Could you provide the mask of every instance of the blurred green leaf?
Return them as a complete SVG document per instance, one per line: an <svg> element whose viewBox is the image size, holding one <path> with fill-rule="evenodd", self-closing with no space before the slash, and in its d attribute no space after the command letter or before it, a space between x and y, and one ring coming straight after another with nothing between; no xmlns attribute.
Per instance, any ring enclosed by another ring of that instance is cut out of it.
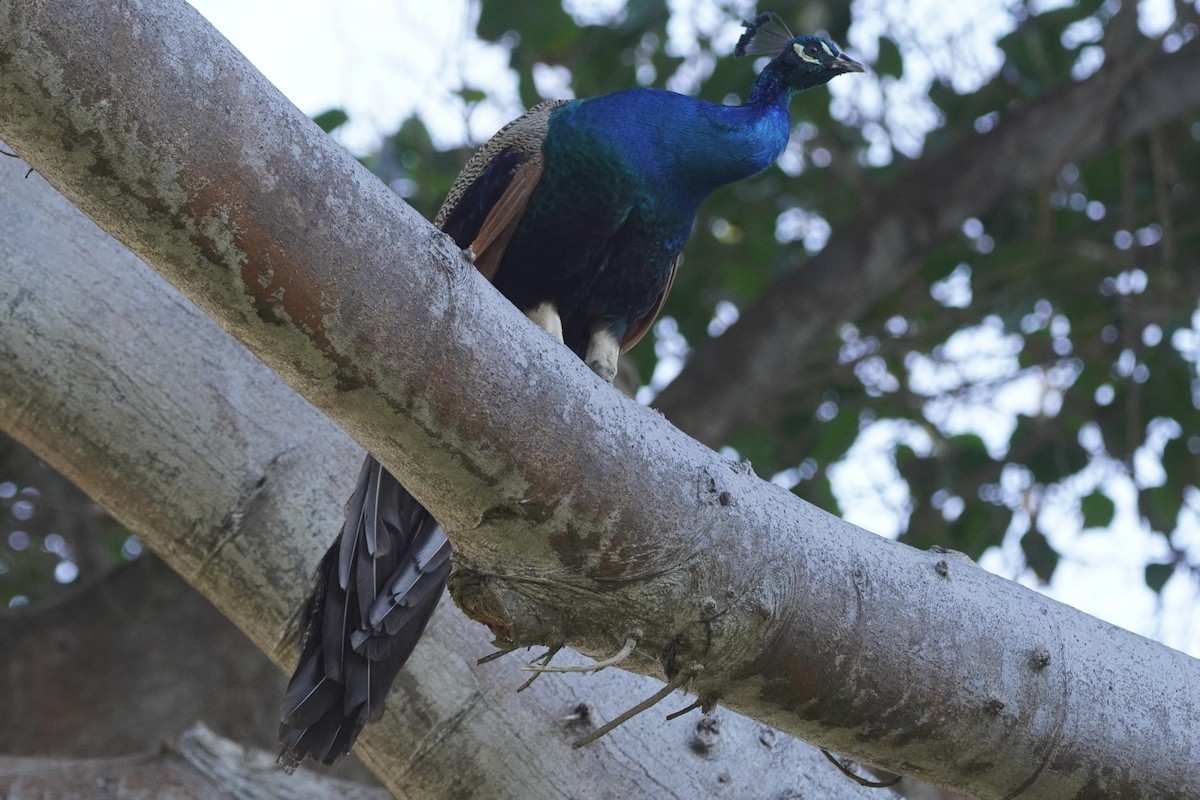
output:
<svg viewBox="0 0 1200 800"><path fill-rule="evenodd" d="M972 503L951 526L947 546L961 551L973 559L979 559L987 548L1000 545L1008 525L1010 515L1004 510L981 503Z"/></svg>
<svg viewBox="0 0 1200 800"><path fill-rule="evenodd" d="M1151 563L1146 565L1144 575L1146 584L1150 589L1156 593L1161 593L1163 588L1174 572L1174 566L1170 564Z"/></svg>
<svg viewBox="0 0 1200 800"><path fill-rule="evenodd" d="M944 445L945 449L943 457L950 461L953 469L970 469L982 463L990 462L991 460L982 437L974 433L966 433L947 438Z"/></svg>
<svg viewBox="0 0 1200 800"><path fill-rule="evenodd" d="M878 40L879 55L873 67L875 72L881 75L887 75L898 78L902 75L904 66L902 54L896 42L887 36L881 36Z"/></svg>
<svg viewBox="0 0 1200 800"><path fill-rule="evenodd" d="M1031 529L1021 538L1021 545L1027 564L1042 582L1049 582L1057 566L1059 559L1059 554L1053 549L1044 535L1036 529Z"/></svg>
<svg viewBox="0 0 1200 800"><path fill-rule="evenodd" d="M332 132L347 122L349 118L346 112L339 108L334 108L318 114L312 119L321 129L327 133Z"/></svg>
<svg viewBox="0 0 1200 800"><path fill-rule="evenodd" d="M1182 503L1182 497L1170 487L1170 483L1162 486L1144 489L1139 493L1138 500L1139 510L1154 531L1165 534L1169 533L1175 528Z"/></svg>
<svg viewBox="0 0 1200 800"><path fill-rule="evenodd" d="M1081 510L1083 518L1083 528L1106 528L1112 524L1115 511L1115 505L1109 497L1099 491L1095 491L1083 498L1081 502Z"/></svg>
<svg viewBox="0 0 1200 800"><path fill-rule="evenodd" d="M1082 470L1088 463L1087 453L1077 442L1058 435L1060 427L1055 420L1020 416L1011 441L1012 455L1029 469L1037 483L1047 485L1057 482Z"/></svg>

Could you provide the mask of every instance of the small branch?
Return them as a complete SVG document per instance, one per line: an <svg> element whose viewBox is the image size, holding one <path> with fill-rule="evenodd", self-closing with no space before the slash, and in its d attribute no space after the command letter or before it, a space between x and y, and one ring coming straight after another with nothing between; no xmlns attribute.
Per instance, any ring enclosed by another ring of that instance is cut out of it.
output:
<svg viewBox="0 0 1200 800"><path fill-rule="evenodd" d="M698 699L697 700L685 707L677 711L667 715L665 718L667 721L671 721L684 715L697 708L703 708L704 702Z"/></svg>
<svg viewBox="0 0 1200 800"><path fill-rule="evenodd" d="M897 774L892 778L885 781L874 781L860 776L853 772L849 765L850 762L837 758L828 751L822 748L821 752L826 758L832 764L847 777L862 786L869 788L887 788L896 785L901 781L903 776Z"/></svg>
<svg viewBox="0 0 1200 800"><path fill-rule="evenodd" d="M555 667L549 666L548 659L542 666L531 663L523 667L522 670L538 673L594 673L622 662L632 654L637 644L637 638L630 636L620 651L608 659L588 665L572 665ZM553 652L558 652L556 648Z"/></svg>
<svg viewBox="0 0 1200 800"><path fill-rule="evenodd" d="M541 660L543 666L548 665L553 658L562 648L561 646L554 646L538 657L531 661L531 665ZM518 694L529 688L532 684L544 672L540 671L536 671L529 678L518 687L517 692Z"/></svg>
<svg viewBox="0 0 1200 800"><path fill-rule="evenodd" d="M489 663L513 652L516 648L508 647L510 648L500 649L476 660L476 665L479 666Z"/></svg>
<svg viewBox="0 0 1200 800"><path fill-rule="evenodd" d="M16 159L20 159L21 157L15 153L7 151L0 147L0 155ZM30 167L24 176L24 179L28 179L35 171L33 167Z"/></svg>
<svg viewBox="0 0 1200 800"><path fill-rule="evenodd" d="M572 749L579 749L595 741L634 717L652 707L664 699L677 689L682 687L694 674L687 672L681 672L661 689L653 695L592 732L576 740L572 745Z"/></svg>

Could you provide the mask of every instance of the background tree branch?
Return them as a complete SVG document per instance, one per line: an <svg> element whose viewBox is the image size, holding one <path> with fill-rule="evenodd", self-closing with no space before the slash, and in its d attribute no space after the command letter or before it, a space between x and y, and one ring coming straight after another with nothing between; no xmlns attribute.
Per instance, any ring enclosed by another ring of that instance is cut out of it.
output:
<svg viewBox="0 0 1200 800"><path fill-rule="evenodd" d="M1157 47L1132 58L1111 61L1088 79L1067 85L1022 107L1006 110L1000 123L989 132L963 139L946 149L931 147L889 188L881 191L858 213L840 222L825 248L741 311L739 321L718 338L698 344L680 375L658 396L654 405L679 427L711 446L725 445L746 422L770 429L795 393L811 383L810 365L819 342L913 278L934 245L958 231L966 218L982 215L1006 198L1044 183L1071 160L1084 160L1200 108L1200 40L1190 41L1173 54L1162 53Z"/></svg>
<svg viewBox="0 0 1200 800"><path fill-rule="evenodd" d="M283 691L278 670L222 615L158 559L151 555L121 566L81 586L67 598L48 606L0 610L0 689L7 701L0 708L0 752L12 755L88 757L113 757L147 752L181 735L198 718L227 737L262 748L273 745L279 716L269 703L247 703L249 697L278 695ZM93 721L110 720L102 728Z"/></svg>
<svg viewBox="0 0 1200 800"><path fill-rule="evenodd" d="M382 789L321 776L303 769L290 777L274 767L274 757L260 750L249 750L232 741L219 737L203 725L194 725L172 742L165 741L157 754L135 757L79 759L0 756L0 791L6 799L120 796L124 800L156 800L167 796L177 800L226 800L231 797L252 800L286 797L295 800L318 800L335 796L347 800L387 800L388 795Z"/></svg>
<svg viewBox="0 0 1200 800"><path fill-rule="evenodd" d="M634 670L693 674L692 690L822 744L989 798L1023 791L1094 797L1184 796L1194 791L1195 711L1183 698L1198 662L1061 606L949 556L920 553L856 530L730 465L600 383L508 306L437 236L289 107L187 8L165 4L130 22L108 8L71 16L50 2L33 9L0 6L0 98L6 110L0 132L75 202L189 293L269 364L355 434L443 520L459 554L460 600L517 643L566 641L593 653L611 649L636 627L642 643ZM215 530L193 527L192 537L217 536L184 574L203 582L214 554L240 547L245 518L239 513ZM4 416L22 438L50 437L30 420L45 412L24 399ZM271 474L296 454L285 448L230 474ZM80 453L83 470L111 468L111 452ZM212 111L201 134L189 123ZM289 418L286 434L310 430ZM251 569L268 571L255 549Z"/></svg>

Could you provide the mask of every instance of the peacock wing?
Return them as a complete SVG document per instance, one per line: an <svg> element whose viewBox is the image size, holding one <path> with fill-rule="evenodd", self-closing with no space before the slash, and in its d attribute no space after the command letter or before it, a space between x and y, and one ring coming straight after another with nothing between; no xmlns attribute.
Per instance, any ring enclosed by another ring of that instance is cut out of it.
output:
<svg viewBox="0 0 1200 800"><path fill-rule="evenodd" d="M452 237L458 246L473 251L476 267L489 280L493 279L503 257L504 250L516 230L543 171L542 143L547 134L550 115L569 100L553 100L538 104L500 130L471 157L452 186L435 219L435 225Z"/></svg>

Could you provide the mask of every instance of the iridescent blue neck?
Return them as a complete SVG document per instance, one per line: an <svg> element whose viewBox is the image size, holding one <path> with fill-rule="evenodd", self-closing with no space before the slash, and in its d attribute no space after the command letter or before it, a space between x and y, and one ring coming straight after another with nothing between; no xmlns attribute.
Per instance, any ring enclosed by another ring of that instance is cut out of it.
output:
<svg viewBox="0 0 1200 800"><path fill-rule="evenodd" d="M701 201L716 188L762 171L771 165L786 146L790 130L787 112L787 92L777 92L741 106L724 106L667 91L651 89L633 89L570 104L556 112L551 124L551 138L565 150L569 139L571 152L581 155L602 146L609 154L604 158L626 165L621 173L634 176L659 198L659 203L689 220Z"/></svg>

